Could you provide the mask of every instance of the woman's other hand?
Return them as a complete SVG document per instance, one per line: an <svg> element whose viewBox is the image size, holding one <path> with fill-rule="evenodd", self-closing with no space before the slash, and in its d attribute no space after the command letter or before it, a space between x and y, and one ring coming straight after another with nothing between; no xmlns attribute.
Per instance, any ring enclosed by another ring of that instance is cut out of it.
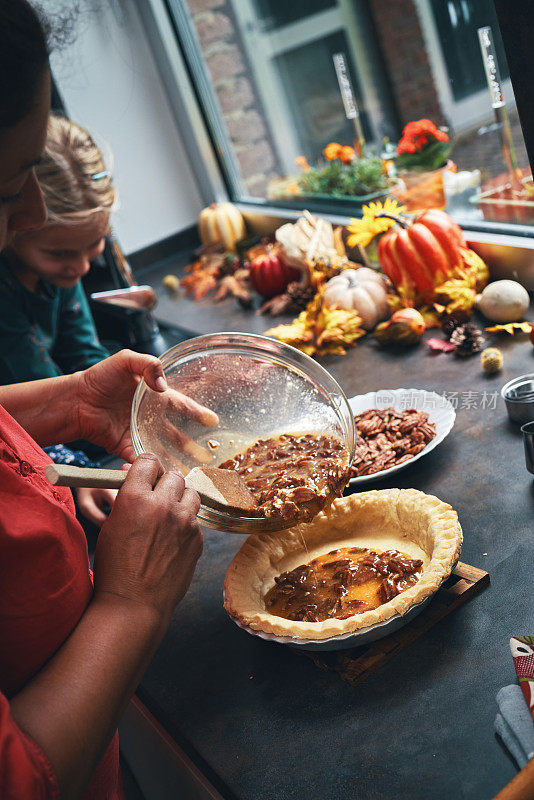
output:
<svg viewBox="0 0 534 800"><path fill-rule="evenodd" d="M106 520L113 506L114 501L117 495L117 490L106 488L78 488L76 491L78 509L84 517L100 528Z"/></svg>
<svg viewBox="0 0 534 800"><path fill-rule="evenodd" d="M128 461L133 461L134 453L130 435L130 412L133 395L139 381L143 378L149 387L156 392L167 394L166 402L192 419L206 426L218 425L218 418L215 413L181 393L168 389L161 362L156 357L127 350L123 350L82 372L76 373L76 396L72 399L77 403L80 437L100 445L110 452Z"/></svg>
<svg viewBox="0 0 534 800"><path fill-rule="evenodd" d="M175 607L186 593L192 578L196 563L202 551L202 536L196 516L200 507L200 500L197 493L186 488L183 476L172 470L165 473L157 457L149 453L138 457L128 471L127 477L117 496L111 514L102 527L97 544L94 561L95 599L113 595L129 603L140 604L156 612L162 625L167 627Z"/></svg>

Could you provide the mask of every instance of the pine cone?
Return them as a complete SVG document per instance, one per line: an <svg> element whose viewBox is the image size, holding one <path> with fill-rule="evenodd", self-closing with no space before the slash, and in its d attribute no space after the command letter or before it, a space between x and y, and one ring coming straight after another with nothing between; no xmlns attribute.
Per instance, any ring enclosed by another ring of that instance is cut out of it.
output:
<svg viewBox="0 0 534 800"><path fill-rule="evenodd" d="M286 289L286 293L289 297L292 303L291 311L304 310L316 294L316 290L311 286L296 281L289 283Z"/></svg>
<svg viewBox="0 0 534 800"><path fill-rule="evenodd" d="M233 275L242 265L239 257L232 253L225 253L223 260L219 269L219 273L220 277L228 276L229 275Z"/></svg>
<svg viewBox="0 0 534 800"><path fill-rule="evenodd" d="M469 314L461 309L458 309L441 320L442 330L449 339L457 327L464 325L469 321Z"/></svg>
<svg viewBox="0 0 534 800"><path fill-rule="evenodd" d="M459 326L454 330L450 338L450 342L456 346L455 354L461 357L469 356L480 351L485 340L481 331L472 324L467 323Z"/></svg>
<svg viewBox="0 0 534 800"><path fill-rule="evenodd" d="M262 305L257 313L262 314L268 314L272 316L289 313L296 313L304 310L314 297L317 291L311 286L296 281L289 284L284 293L272 298Z"/></svg>

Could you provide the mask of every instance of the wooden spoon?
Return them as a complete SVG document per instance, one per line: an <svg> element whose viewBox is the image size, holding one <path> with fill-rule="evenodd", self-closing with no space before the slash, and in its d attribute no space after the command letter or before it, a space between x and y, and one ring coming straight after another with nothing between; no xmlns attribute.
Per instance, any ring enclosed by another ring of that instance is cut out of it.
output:
<svg viewBox="0 0 534 800"><path fill-rule="evenodd" d="M263 516L258 507L258 503L249 490L244 479L235 471L209 467L195 467L185 477L186 487L197 491L203 504L210 507L236 513L245 516ZM122 470L81 468L68 465L52 464L46 466L44 471L46 477L52 485L76 487L120 489L128 473Z"/></svg>

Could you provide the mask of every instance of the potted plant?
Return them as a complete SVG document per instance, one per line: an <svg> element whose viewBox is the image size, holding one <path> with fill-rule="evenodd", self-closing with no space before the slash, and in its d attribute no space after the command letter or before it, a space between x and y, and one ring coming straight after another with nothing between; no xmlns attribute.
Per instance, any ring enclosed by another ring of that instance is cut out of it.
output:
<svg viewBox="0 0 534 800"><path fill-rule="evenodd" d="M331 142L323 151L324 160L320 160L314 165L310 165L304 156L299 156L295 161L302 171L299 175L272 184L269 191L270 196L282 199L305 198L351 200L361 203L387 196L393 183L389 173L388 163L377 155L359 157L353 147Z"/></svg>
<svg viewBox="0 0 534 800"><path fill-rule="evenodd" d="M398 200L412 212L422 211L427 208L444 208L446 204L443 186L443 170L456 171L456 165L448 158L451 148L450 137L446 131L439 128L429 119L420 119L409 123L404 127L402 136L396 148L395 165L399 179L399 184L392 192Z"/></svg>

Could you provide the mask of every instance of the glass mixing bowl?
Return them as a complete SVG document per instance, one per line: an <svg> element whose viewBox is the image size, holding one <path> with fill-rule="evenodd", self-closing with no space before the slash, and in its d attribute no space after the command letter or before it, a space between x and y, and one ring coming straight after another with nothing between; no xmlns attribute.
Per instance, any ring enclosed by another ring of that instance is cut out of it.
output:
<svg viewBox="0 0 534 800"><path fill-rule="evenodd" d="M260 335L224 332L202 336L180 343L160 356L170 390L178 390L219 415L219 425L208 428L170 407L169 393L159 394L148 388L144 381L140 382L134 396L131 415L131 433L135 455L149 451L158 455L165 469L178 468L185 474L194 466L216 466L263 438L289 433L335 435L346 445L350 464L354 456L356 434L353 415L344 393L332 376L314 360L290 346ZM278 518L256 518L239 516L202 505L198 517L203 524L219 530L247 534L281 530L295 524Z"/></svg>

